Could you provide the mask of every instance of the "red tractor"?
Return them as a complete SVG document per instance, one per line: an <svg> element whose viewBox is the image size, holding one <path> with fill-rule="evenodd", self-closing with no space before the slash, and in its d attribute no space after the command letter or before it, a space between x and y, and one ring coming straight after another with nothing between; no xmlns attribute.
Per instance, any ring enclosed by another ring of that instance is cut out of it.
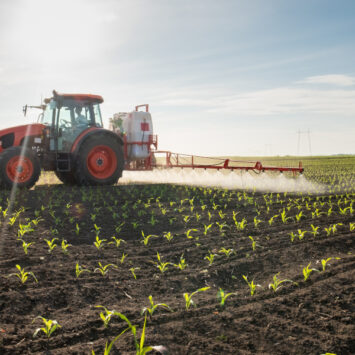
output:
<svg viewBox="0 0 355 355"><path fill-rule="evenodd" d="M42 170L53 171L61 181L68 184L89 185L112 185L121 177L124 166L124 144L122 136L111 131L103 128L100 105L103 101L102 97L97 95L77 94L60 94L53 90L53 97L44 101L45 105L38 107L44 110L40 116L39 123L19 126L0 131L0 183L3 188L10 188L16 183L18 187L31 188L37 181ZM24 111L28 110L26 105Z"/></svg>

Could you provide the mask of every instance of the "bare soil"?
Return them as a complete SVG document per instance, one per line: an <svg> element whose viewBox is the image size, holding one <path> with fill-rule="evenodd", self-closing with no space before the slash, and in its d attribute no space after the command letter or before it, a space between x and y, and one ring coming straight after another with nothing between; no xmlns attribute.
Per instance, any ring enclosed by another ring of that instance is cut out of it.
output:
<svg viewBox="0 0 355 355"><path fill-rule="evenodd" d="M151 294L155 303L166 303L173 311L158 308L147 321L145 345L163 345L170 354L323 354L327 352L339 354L355 354L354 299L354 232L349 231L349 223L355 221L354 215L334 213L313 218L310 211L303 207L304 217L298 222L293 219L284 225L278 216L270 226L268 220L285 207L285 202L274 202L267 212L262 193L248 193L254 200L238 199L237 192L166 185L135 185L98 188L78 188L59 185L37 187L17 194L14 212L24 206L25 210L12 228L2 216L0 248L0 354L91 354L92 350L102 355L105 344L126 328L126 324L114 315L106 329L99 315L102 310L94 306L100 305L124 314L137 328L140 336L144 321L141 310L150 304L148 298ZM26 256L17 237L19 223L25 224L35 218L38 213L42 219L34 231L23 236L25 242L33 242ZM61 325L48 340L42 332L33 338L34 329L44 325L39 320L33 321L39 315L56 321ZM126 332L115 344L110 354L131 354L135 352L132 334ZM158 251L163 262L178 264L182 254L188 265L183 271L170 264L163 274L156 266ZM36 275L37 284L31 276L23 286L17 277L7 275L17 272L17 264ZM330 257L339 257L328 262L325 272L313 271L307 281L303 280L302 269L310 263L312 268L323 270L320 261ZM292 242L288 233L311 229L310 224L319 226L319 234L314 236L307 232L302 240L296 239ZM206 291L198 293L193 297L196 306L186 310L183 293L190 293L204 287L211 287ZM268 287L276 273L280 279L290 279L276 293ZM100 251L94 246L95 236L94 223L100 228L99 238L107 240ZM221 308L217 295L219 288L233 293ZM239 232L234 226L233 211L237 212L237 220L247 219L247 227ZM252 297L242 274L260 286ZM118 268L110 267L105 277L95 270L99 265L116 264ZM342 223L334 234L327 236L324 229L335 223ZM58 238L57 245L50 254L45 239ZM91 272L75 276L75 266L77 262ZM63 238L71 245L68 254L63 254L60 245ZM108 243L113 235L123 239L119 247ZM1 192L1 204L4 210L9 192ZM155 235L144 245L141 232ZM236 251L228 257L220 251L222 247ZM217 254L211 266L205 256L211 253ZM255 216L264 221L256 229L253 222ZM163 236L164 232L171 232L173 238L170 242ZM300 211L292 207L287 215L293 216ZM301 197L281 194L282 200ZM225 232L221 232L217 223L226 223ZM254 252L249 235L258 243ZM204 225L214 224L204 236ZM198 229L190 232L191 239L184 233L189 229ZM123 222L122 230L118 234L116 228ZM194 196L193 211L189 200ZM311 196L310 203L317 201L315 196ZM121 264L122 253L128 254ZM81 230L75 234L76 223ZM151 212L157 221L152 223ZM191 216L185 223L184 216ZM326 203L322 210L329 209Z"/></svg>

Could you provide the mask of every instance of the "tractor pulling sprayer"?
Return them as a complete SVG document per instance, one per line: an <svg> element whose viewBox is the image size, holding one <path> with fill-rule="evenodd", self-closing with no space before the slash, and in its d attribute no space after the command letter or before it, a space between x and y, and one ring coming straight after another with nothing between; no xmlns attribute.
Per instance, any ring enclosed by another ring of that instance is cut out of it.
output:
<svg viewBox="0 0 355 355"><path fill-rule="evenodd" d="M264 166L259 162L242 162L234 160L203 157L173 153L169 151L157 151L158 143L157 136L153 134L153 127L148 105L138 105L131 113L116 113L110 121L109 129L103 128L100 105L103 101L102 96L87 94L64 94L53 91L53 97L44 100L44 104L37 106L24 106L24 115L28 108L37 108L42 110L37 123L12 127L0 131L0 186L9 189L15 184L21 188L31 188L38 180L42 169L46 171L54 171L57 177L65 184L88 185L114 185L122 175L122 170L143 170L179 168L202 169L210 169L230 171L237 170L261 172L266 171L291 172L295 174L304 172L301 163L296 167L280 167ZM163 156L157 161L159 155ZM144 111L138 110L143 107Z"/></svg>

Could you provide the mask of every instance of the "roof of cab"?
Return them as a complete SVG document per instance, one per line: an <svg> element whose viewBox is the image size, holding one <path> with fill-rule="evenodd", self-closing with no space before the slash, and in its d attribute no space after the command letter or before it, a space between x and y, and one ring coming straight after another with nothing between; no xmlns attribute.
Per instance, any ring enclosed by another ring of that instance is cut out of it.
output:
<svg viewBox="0 0 355 355"><path fill-rule="evenodd" d="M70 99L83 102L90 102L101 103L104 101L102 96L98 95L88 94L66 93L59 93L54 90L53 91L53 98L60 97L67 99Z"/></svg>

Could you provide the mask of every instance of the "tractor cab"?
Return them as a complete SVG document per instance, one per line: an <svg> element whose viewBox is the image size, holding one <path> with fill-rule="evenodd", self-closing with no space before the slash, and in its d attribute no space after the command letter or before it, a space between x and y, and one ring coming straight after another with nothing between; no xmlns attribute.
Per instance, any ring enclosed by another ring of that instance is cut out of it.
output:
<svg viewBox="0 0 355 355"><path fill-rule="evenodd" d="M77 137L85 131L91 128L103 128L102 118L99 104L103 102L103 97L96 95L72 94L60 94L53 90L53 97L45 100L46 105L43 114L40 118L40 122L50 129L50 143L49 147L50 151L64 152L69 153Z"/></svg>

